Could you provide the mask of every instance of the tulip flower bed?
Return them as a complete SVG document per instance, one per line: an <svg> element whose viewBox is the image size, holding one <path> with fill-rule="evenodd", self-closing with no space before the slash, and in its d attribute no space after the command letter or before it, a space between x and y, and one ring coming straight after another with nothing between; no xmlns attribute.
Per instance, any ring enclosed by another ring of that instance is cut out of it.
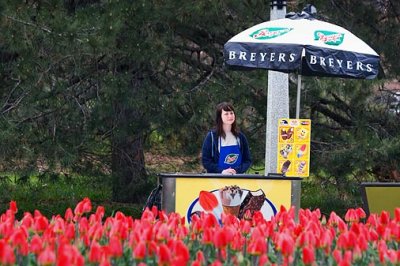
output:
<svg viewBox="0 0 400 266"><path fill-rule="evenodd" d="M113 217L104 217L104 208L99 206L93 214L90 199L84 198L74 209L68 208L64 216L56 215L49 219L45 217L37 210L32 214L26 212L20 220L16 220L17 206L16 202L11 202L8 210L0 216L0 265L197 265L380 265L398 265L400 261L400 208L395 210L395 217L391 218L387 212L370 215L367 219L363 209L349 209L344 220L334 213L324 218L319 211L299 210L297 222L294 218L294 211L282 208L271 221L264 220L262 214L257 212L242 221L231 215L223 216L221 221L217 221L214 215L205 213L193 217L190 225L185 224L185 218L176 213L166 214L155 209L145 211L140 219L134 219L118 211Z"/></svg>

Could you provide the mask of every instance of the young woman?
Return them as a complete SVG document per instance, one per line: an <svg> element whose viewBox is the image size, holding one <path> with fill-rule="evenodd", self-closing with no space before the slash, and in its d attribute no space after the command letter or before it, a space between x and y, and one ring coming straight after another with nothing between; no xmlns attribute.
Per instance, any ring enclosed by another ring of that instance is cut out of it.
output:
<svg viewBox="0 0 400 266"><path fill-rule="evenodd" d="M240 132L236 124L235 114L233 106L229 103L223 102L218 104L216 110L216 128L208 133L203 143L202 150L202 162L204 167L208 173L237 174L246 172L252 163L248 142L244 134Z"/></svg>

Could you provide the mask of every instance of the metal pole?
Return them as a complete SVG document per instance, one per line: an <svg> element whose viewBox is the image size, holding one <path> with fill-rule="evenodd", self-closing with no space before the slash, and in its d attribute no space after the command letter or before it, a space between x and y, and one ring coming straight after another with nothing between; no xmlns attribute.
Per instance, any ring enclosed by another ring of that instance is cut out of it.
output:
<svg viewBox="0 0 400 266"><path fill-rule="evenodd" d="M268 71L268 82L267 103L266 126L266 138L265 161L265 177L270 173L277 173L277 159L278 125L278 119L283 118L289 118L289 85L288 74L274 71ZM271 3L270 19L272 20L284 18L286 13L286 1L282 1L272 0Z"/></svg>
<svg viewBox="0 0 400 266"><path fill-rule="evenodd" d="M301 82L302 78L301 74L298 75L297 86L297 93L296 110L296 119L299 119L300 111L300 105L301 89Z"/></svg>

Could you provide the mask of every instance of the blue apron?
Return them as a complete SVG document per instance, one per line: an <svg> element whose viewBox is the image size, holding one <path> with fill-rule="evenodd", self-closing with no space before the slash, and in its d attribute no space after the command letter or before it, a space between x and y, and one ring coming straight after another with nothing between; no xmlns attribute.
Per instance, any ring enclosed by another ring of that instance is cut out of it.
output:
<svg viewBox="0 0 400 266"><path fill-rule="evenodd" d="M242 155L240 151L240 146L239 144L235 145L225 146L221 146L221 141L219 141L219 146L220 154L219 158L218 167L223 169L234 168L240 166L242 161Z"/></svg>

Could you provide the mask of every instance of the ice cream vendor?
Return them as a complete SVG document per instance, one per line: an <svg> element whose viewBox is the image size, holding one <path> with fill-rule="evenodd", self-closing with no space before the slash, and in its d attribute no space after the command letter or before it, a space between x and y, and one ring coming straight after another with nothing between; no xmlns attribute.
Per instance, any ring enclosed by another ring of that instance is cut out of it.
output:
<svg viewBox="0 0 400 266"><path fill-rule="evenodd" d="M232 104L227 102L221 102L216 107L215 128L208 132L204 140L202 148L202 164L208 173L220 173L229 175L245 173L248 170L252 163L250 151L247 139L243 133L239 129L236 123L235 112Z"/></svg>

